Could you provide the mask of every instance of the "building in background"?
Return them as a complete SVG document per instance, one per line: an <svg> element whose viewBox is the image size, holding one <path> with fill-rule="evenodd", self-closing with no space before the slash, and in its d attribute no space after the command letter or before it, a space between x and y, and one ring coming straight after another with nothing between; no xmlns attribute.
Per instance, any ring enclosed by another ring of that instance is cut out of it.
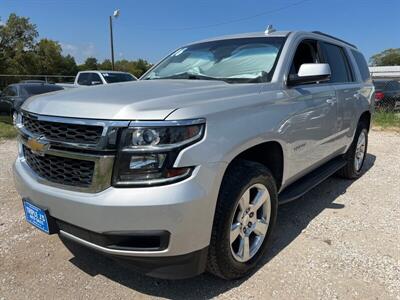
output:
<svg viewBox="0 0 400 300"><path fill-rule="evenodd" d="M377 67L369 67L370 72L373 79L382 78L395 78L400 79L400 66L381 66Z"/></svg>

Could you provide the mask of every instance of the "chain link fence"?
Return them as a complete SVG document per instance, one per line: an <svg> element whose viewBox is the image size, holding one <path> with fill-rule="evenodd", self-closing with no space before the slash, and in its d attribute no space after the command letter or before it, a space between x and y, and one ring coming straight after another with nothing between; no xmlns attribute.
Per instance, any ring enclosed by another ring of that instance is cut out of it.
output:
<svg viewBox="0 0 400 300"><path fill-rule="evenodd" d="M396 78L384 78L378 77L380 78L374 78L373 82L375 86L375 105L376 111L393 112L400 112L400 77Z"/></svg>
<svg viewBox="0 0 400 300"><path fill-rule="evenodd" d="M73 83L75 78L75 76L58 75L16 75L4 74L0 74L0 90L4 90L4 88L11 84L16 83L18 83L22 81L40 82L53 83Z"/></svg>

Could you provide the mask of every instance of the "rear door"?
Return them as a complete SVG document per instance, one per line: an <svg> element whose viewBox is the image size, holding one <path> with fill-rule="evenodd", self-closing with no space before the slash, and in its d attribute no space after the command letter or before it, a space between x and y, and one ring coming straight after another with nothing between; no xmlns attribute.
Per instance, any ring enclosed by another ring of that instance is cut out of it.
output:
<svg viewBox="0 0 400 300"><path fill-rule="evenodd" d="M327 42L323 42L324 55L330 66L332 75L330 81L336 92L338 103L338 131L336 137L336 147L345 151L350 143L351 144L357 121L354 119L358 118L358 112L359 100L364 83L363 81L357 81L355 69L352 65L347 49L339 45Z"/></svg>

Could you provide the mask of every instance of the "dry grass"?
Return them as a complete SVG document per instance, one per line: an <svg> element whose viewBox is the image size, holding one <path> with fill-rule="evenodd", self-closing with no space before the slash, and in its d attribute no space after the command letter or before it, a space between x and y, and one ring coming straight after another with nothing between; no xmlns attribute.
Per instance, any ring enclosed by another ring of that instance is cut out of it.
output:
<svg viewBox="0 0 400 300"><path fill-rule="evenodd" d="M400 113L390 112L381 111L377 111L374 115L373 120L373 128L377 130L392 131L400 132Z"/></svg>

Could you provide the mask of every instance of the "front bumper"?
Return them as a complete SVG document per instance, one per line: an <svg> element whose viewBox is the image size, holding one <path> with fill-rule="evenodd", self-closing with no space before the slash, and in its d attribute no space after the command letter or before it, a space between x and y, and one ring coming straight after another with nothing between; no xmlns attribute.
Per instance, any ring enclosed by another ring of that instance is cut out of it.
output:
<svg viewBox="0 0 400 300"><path fill-rule="evenodd" d="M204 250L209 245L217 196L224 171L226 167L226 163L210 163L199 166L195 169L191 177L181 182L165 186L136 188L117 188L111 187L99 193L88 193L66 190L41 183L25 162L23 157L19 157L14 164L14 171L15 183L17 190L21 196L48 210L52 217L88 231L100 234L106 234L112 232L124 233L129 232L165 231L169 233L169 239L168 246L164 249L152 251L148 250L112 250L68 233L60 232L60 235L101 252L119 257L142 258L146 261L153 258L153 262L175 257L181 257L193 253L202 253L199 257L204 257ZM162 263L164 269L166 262ZM153 270L151 274L155 276Z"/></svg>

